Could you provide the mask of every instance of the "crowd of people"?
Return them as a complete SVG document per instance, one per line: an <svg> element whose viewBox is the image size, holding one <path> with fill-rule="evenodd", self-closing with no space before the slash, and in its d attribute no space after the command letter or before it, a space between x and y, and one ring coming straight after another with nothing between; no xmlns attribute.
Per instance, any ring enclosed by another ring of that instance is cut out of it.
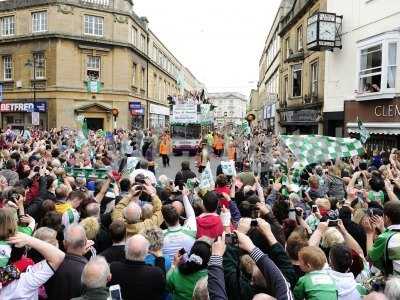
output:
<svg viewBox="0 0 400 300"><path fill-rule="evenodd" d="M303 172L299 184L293 184L292 172L293 156L279 144L279 138L257 129L250 135L235 136L210 134L202 140L196 166L188 160L183 162L173 179L157 172L156 155L162 156L163 167L173 167L168 156L171 143L168 133L155 135L150 132L118 130L111 136L91 131L84 146L76 146L77 131L68 129L43 131L33 129L18 133L8 130L0 135L0 299L84 299L209 300L317 299L328 300L341 299L392 300L400 298L400 150L378 151L372 156L338 159L308 166ZM235 161L237 175L229 175L218 165L214 185L205 188L200 184L205 165L213 155ZM72 168L108 170L105 177L74 175ZM127 172L126 165L129 157L140 158L136 168Z"/></svg>

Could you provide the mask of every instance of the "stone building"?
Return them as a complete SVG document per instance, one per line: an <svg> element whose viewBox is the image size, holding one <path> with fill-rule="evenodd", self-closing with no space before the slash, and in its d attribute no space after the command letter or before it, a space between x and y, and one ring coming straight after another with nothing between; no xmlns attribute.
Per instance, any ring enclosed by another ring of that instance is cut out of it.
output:
<svg viewBox="0 0 400 300"><path fill-rule="evenodd" d="M37 124L44 128L75 127L75 119L78 114L84 114L90 128L111 130L114 126L126 128L137 127L145 128L150 127L160 128L167 124L169 111L167 101L168 95L179 95L178 76L183 66L163 44L149 28L147 19L136 15L133 10L132 0L7 0L0 3L0 83L3 93L3 100L0 106L2 128L9 125L16 128ZM112 109L118 109L119 114L115 124L112 114Z"/></svg>
<svg viewBox="0 0 400 300"><path fill-rule="evenodd" d="M283 133L319 134L323 134L324 73L325 63L325 52L309 50L307 46L307 33L308 19L319 11L326 11L326 0L283 0L281 5L282 9L280 23L280 30L279 34L281 43L280 48L280 94L279 92L280 104L279 113L280 125Z"/></svg>
<svg viewBox="0 0 400 300"><path fill-rule="evenodd" d="M214 125L218 128L228 127L231 128L241 125L246 116L247 102L246 96L236 92L226 92L224 93L209 93L208 96L209 101L216 107L214 110Z"/></svg>

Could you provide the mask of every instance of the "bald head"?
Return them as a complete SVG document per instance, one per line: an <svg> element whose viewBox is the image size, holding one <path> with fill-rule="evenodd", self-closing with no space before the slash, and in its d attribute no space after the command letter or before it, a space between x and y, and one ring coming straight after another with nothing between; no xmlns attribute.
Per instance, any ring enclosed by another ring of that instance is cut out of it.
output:
<svg viewBox="0 0 400 300"><path fill-rule="evenodd" d="M144 261L145 258L148 253L149 248L149 244L148 240L142 235L138 234L133 236L126 241L125 250L125 256L127 260L136 261Z"/></svg>
<svg viewBox="0 0 400 300"><path fill-rule="evenodd" d="M152 217L153 213L153 205L149 203L145 203L147 204L143 205L142 210L142 220L144 220Z"/></svg>
<svg viewBox="0 0 400 300"><path fill-rule="evenodd" d="M86 212L88 217L94 217L98 218L100 215L100 204L96 202L92 202L94 203L89 203L86 207Z"/></svg>
<svg viewBox="0 0 400 300"><path fill-rule="evenodd" d="M124 208L123 213L125 219L128 224L133 224L139 222L141 218L141 209L139 205L134 202L133 202L128 205L128 206Z"/></svg>
<svg viewBox="0 0 400 300"><path fill-rule="evenodd" d="M70 226L69 226L66 231L64 237L64 245L67 251L67 253L73 253L81 255L85 252L85 248L87 241L87 239L86 234L84 228L80 225L74 224Z"/></svg>
<svg viewBox="0 0 400 300"><path fill-rule="evenodd" d="M253 299L254 300L275 300L277 299L269 295L265 294L258 294L254 296Z"/></svg>
<svg viewBox="0 0 400 300"><path fill-rule="evenodd" d="M100 256L96 256L89 261L85 266L83 270L81 279L82 283L86 288L91 289L106 287L107 283L111 277L110 276L110 269L108 264L104 257Z"/></svg>
<svg viewBox="0 0 400 300"><path fill-rule="evenodd" d="M181 202L179 201L175 201L171 203L173 204L172 205L176 210L180 216L183 214L184 208Z"/></svg>

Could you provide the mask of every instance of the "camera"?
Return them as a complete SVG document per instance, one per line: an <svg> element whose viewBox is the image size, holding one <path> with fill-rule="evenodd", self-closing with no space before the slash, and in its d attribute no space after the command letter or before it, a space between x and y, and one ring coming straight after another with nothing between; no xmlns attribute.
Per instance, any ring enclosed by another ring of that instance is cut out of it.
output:
<svg viewBox="0 0 400 300"><path fill-rule="evenodd" d="M252 228L253 227L257 227L258 225L258 221L256 219L252 219L250 224Z"/></svg>
<svg viewBox="0 0 400 300"><path fill-rule="evenodd" d="M236 233L229 233L231 234L226 234L225 237L225 244L230 245L238 245L238 238Z"/></svg>
<svg viewBox="0 0 400 300"><path fill-rule="evenodd" d="M187 251L183 248L182 247L179 251L179 255L183 256L186 252Z"/></svg>
<svg viewBox="0 0 400 300"><path fill-rule="evenodd" d="M318 212L318 209L317 205L312 205L312 212L314 213Z"/></svg>

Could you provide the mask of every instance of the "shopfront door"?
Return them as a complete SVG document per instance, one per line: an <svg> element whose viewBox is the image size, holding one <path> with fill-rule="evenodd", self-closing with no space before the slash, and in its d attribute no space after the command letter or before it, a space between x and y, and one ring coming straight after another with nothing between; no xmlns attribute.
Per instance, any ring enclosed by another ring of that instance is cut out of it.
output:
<svg viewBox="0 0 400 300"><path fill-rule="evenodd" d="M86 118L87 126L89 130L91 130L96 131L100 129L104 129L104 118Z"/></svg>

